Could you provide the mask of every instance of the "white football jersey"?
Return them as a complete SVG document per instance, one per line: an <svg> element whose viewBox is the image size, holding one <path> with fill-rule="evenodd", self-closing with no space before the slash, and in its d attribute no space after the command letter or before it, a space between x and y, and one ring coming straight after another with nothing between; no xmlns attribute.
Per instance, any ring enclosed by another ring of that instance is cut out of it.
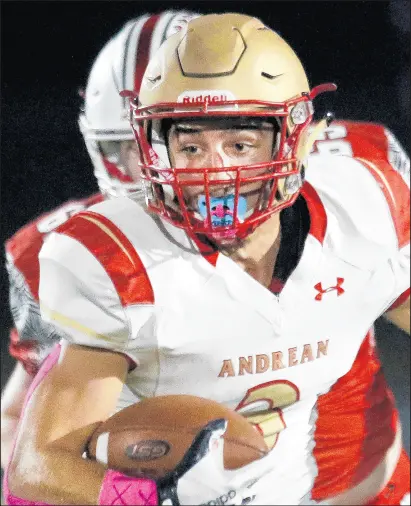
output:
<svg viewBox="0 0 411 506"><path fill-rule="evenodd" d="M373 371L374 341L368 331L378 317L409 292L409 194L404 177L385 161L368 162L346 157L321 156L310 160L302 193L310 214L310 229L300 261L278 296L262 286L227 257L216 253L208 255L181 230L150 215L139 205L126 198L105 201L77 214L48 237L40 253L40 304L43 318L59 327L69 342L110 349L126 354L135 365L128 374L126 385L137 398L174 394L188 394L211 398L245 414L260 428L270 449L273 469L268 497L259 499L265 504L297 504L308 499L319 500L357 484L382 456L395 437L395 408L378 365ZM378 449L366 450L369 438L385 439Z"/></svg>

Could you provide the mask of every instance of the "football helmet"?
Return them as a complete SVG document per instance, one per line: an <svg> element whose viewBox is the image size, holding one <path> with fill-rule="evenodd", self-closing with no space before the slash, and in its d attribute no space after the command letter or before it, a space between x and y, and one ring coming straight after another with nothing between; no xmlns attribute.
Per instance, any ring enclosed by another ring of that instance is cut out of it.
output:
<svg viewBox="0 0 411 506"><path fill-rule="evenodd" d="M169 11L155 15L146 14L126 23L120 31L109 40L101 50L95 60L90 71L86 88L82 94L84 101L79 118L79 126L94 167L94 172L101 192L108 197L138 193L140 186L137 177L131 178L127 168L127 148L122 141L130 140L135 148L134 138L128 118L128 102L118 94L126 87L138 93L145 69L149 59L156 51L167 37L181 29L189 20L199 15L185 11Z"/></svg>
<svg viewBox="0 0 411 506"><path fill-rule="evenodd" d="M309 126L313 117L313 100L320 92L336 90L336 86L331 83L320 85L311 90L303 66L294 51L278 34L266 26L258 19L243 14L228 13L206 15L190 21L185 28L169 38L151 60L144 74L139 95L125 89L121 95L130 99L130 120L140 152L140 164L148 208L191 234L203 234L211 238L245 237L272 214L294 203L302 186L302 164L310 149ZM226 118L233 117L266 119L277 126L272 158L268 163L231 167L229 172L235 174L231 193L222 203L212 195L227 185L227 179L222 176L228 168L181 169L170 166L164 125L182 118ZM241 186L261 181L257 206L246 210L241 193ZM197 211L188 206L184 194L184 188L188 185L205 188ZM227 210L226 219L214 220L217 205L220 215L222 207Z"/></svg>

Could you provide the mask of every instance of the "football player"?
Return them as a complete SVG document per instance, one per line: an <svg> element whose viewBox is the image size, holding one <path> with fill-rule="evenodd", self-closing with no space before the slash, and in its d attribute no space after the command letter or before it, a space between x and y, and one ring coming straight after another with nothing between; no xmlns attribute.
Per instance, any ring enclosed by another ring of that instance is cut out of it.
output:
<svg viewBox="0 0 411 506"><path fill-rule="evenodd" d="M128 195L138 199L141 193L138 177L133 180L128 175L130 169L136 166L137 149L128 118L127 102L118 93L126 86L138 91L149 58L169 35L180 29L195 14L185 11L170 11L155 15L145 14L126 23L118 33L107 42L93 63L84 95L84 106L79 118L79 125L92 162L100 193L81 200L72 200L38 218L21 229L6 243L6 264L10 281L10 303L15 326L10 335L10 353L18 361L2 393L1 412L1 466L6 465L25 395L30 384L40 365L53 346L61 337L58 328L41 320L38 298L39 273L38 254L46 236L74 214L106 198ZM127 398L128 392L124 389L123 400Z"/></svg>
<svg viewBox="0 0 411 506"><path fill-rule="evenodd" d="M43 318L60 329L63 337L47 358L31 386L5 484L7 500L13 504L36 501L48 504L211 504L252 502L256 504L405 504L409 493L409 463L401 448L401 431L395 404L383 376L369 328L383 312L409 332L409 163L397 164L383 156L307 156L324 123L310 131L315 95L336 88L328 83L311 89L300 61L285 41L255 18L237 14L201 16L165 42L148 65L138 98L129 93L147 208L126 197L105 201L77 214L49 235L40 253L40 302ZM94 427L113 413L124 382L137 397L182 393L212 398L244 414L261 431L271 452L265 457L237 471L223 471L221 463L221 423L208 426L199 435L182 463L164 481L129 477L81 457Z"/></svg>

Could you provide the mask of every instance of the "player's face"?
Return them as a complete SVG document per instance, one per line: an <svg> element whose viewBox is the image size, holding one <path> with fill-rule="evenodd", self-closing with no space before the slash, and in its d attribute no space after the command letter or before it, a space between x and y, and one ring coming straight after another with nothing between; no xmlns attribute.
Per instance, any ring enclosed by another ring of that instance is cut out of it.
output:
<svg viewBox="0 0 411 506"><path fill-rule="evenodd" d="M133 173L138 170L138 165L139 159L138 148L134 140L129 140L120 142L120 147L119 152L120 164L126 167L129 172Z"/></svg>
<svg viewBox="0 0 411 506"><path fill-rule="evenodd" d="M272 160L274 141L274 129L271 123L247 119L238 119L196 120L184 121L173 124L169 131L168 142L171 165L177 169L227 168L268 162ZM210 187L211 197L221 197L234 193L235 172L229 170L209 174L209 180L224 180L227 184L220 184ZM261 182L255 182L242 185L239 193L247 199L247 208L253 208L258 199ZM182 187L189 207L196 211L198 196L204 193L204 185ZM241 175L245 177L264 173L268 169L254 169L250 171L242 171ZM199 180L199 174L187 174L181 173L179 180Z"/></svg>
<svg viewBox="0 0 411 506"><path fill-rule="evenodd" d="M134 181L140 181L140 169L138 164L140 159L139 156L138 148L134 140L125 140L123 141L115 141L101 142L101 146L104 156L110 161L111 161L121 168L124 174L131 176Z"/></svg>

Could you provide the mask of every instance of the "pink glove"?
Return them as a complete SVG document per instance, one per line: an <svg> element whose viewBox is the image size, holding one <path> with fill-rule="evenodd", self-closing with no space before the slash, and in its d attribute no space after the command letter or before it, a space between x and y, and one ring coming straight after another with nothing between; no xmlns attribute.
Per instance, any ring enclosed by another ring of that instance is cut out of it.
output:
<svg viewBox="0 0 411 506"><path fill-rule="evenodd" d="M100 493L98 505L120 505L153 506L158 504L157 491L156 483L150 479L139 479L126 476L119 472L111 470L108 470L105 474ZM31 501L11 495L6 485L4 495L6 504L12 506L51 506L46 503L38 501Z"/></svg>
<svg viewBox="0 0 411 506"><path fill-rule="evenodd" d="M99 505L125 505L148 506L154 506L158 504L157 489L156 482L150 479L129 477L117 471L109 470L105 474L100 493L99 500Z"/></svg>

